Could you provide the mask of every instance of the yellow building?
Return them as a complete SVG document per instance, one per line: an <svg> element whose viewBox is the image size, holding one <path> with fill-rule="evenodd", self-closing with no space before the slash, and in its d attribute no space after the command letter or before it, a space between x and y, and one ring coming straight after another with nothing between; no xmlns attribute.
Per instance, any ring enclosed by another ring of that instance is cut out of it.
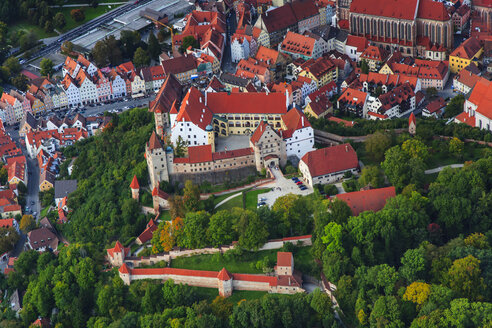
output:
<svg viewBox="0 0 492 328"><path fill-rule="evenodd" d="M332 81L337 81L338 77L338 68L329 58L321 57L316 60L309 60L301 66L301 70L298 76L304 76L316 81L318 88L320 88L325 85Z"/></svg>
<svg viewBox="0 0 492 328"><path fill-rule="evenodd" d="M380 74L386 74L384 75L394 74L394 73L391 68L389 64L388 66L388 63L385 63L381 68L379 71Z"/></svg>
<svg viewBox="0 0 492 328"><path fill-rule="evenodd" d="M472 37L464 42L451 53L449 57L449 68L452 73L459 73L462 69L466 67L471 63L475 63L475 61L479 59L483 52L483 48L480 43L476 38Z"/></svg>
<svg viewBox="0 0 492 328"><path fill-rule="evenodd" d="M54 187L55 177L50 171L44 170L43 169L40 176L39 191L46 191Z"/></svg>

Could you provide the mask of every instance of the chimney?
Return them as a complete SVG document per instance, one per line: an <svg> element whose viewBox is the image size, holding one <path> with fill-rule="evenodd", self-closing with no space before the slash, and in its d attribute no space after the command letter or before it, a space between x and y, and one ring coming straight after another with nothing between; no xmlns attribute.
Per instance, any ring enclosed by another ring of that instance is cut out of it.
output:
<svg viewBox="0 0 492 328"><path fill-rule="evenodd" d="M348 145L346 145L346 152L348 152Z"/></svg>
<svg viewBox="0 0 492 328"><path fill-rule="evenodd" d="M204 109L203 107L202 112L205 113L205 108ZM202 114L202 116L203 116L203 115Z"/></svg>
<svg viewBox="0 0 492 328"><path fill-rule="evenodd" d="M200 97L199 100L200 103L202 103L202 97Z"/></svg>

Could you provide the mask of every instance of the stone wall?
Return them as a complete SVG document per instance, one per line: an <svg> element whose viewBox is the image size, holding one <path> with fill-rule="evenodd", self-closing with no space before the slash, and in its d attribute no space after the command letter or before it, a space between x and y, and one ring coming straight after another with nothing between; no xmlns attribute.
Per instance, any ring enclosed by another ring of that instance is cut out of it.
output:
<svg viewBox="0 0 492 328"><path fill-rule="evenodd" d="M271 288L268 282L258 282L239 280L233 280L233 289L236 290L242 290L263 291L271 291Z"/></svg>
<svg viewBox="0 0 492 328"><path fill-rule="evenodd" d="M227 181L239 181L244 179L252 175L258 174L254 165L250 165L245 167L237 168L232 168L226 171L213 172L183 173L170 173L170 180L174 183L183 183L183 185L186 180L190 180L197 184L207 181L213 184L219 184L223 183Z"/></svg>

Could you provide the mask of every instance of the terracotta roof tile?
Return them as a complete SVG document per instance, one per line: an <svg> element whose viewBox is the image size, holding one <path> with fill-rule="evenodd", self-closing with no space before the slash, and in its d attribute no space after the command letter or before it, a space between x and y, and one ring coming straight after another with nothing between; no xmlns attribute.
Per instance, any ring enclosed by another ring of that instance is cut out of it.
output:
<svg viewBox="0 0 492 328"><path fill-rule="evenodd" d="M157 136L156 132L154 130L149 140L148 145L149 149L152 150L157 149L161 149L162 147L162 145Z"/></svg>
<svg viewBox="0 0 492 328"><path fill-rule="evenodd" d="M222 281L228 281L232 279L232 276L224 267L219 273L217 276L218 279Z"/></svg>
<svg viewBox="0 0 492 328"><path fill-rule="evenodd" d="M413 20L416 15L418 8L418 0L380 0L376 1L358 0L352 0L350 7L350 12L354 13L358 13L376 16L380 16L408 20Z"/></svg>
<svg viewBox="0 0 492 328"><path fill-rule="evenodd" d="M293 265L292 260L293 262L293 256L291 252L277 252L277 266L289 266L289 267Z"/></svg>
<svg viewBox="0 0 492 328"><path fill-rule="evenodd" d="M342 144L331 147L324 148L308 152L301 159L308 167L313 178L319 176L351 169L358 167L358 157L351 145L347 143L348 144Z"/></svg>
<svg viewBox="0 0 492 328"><path fill-rule="evenodd" d="M135 174L130 185L130 188L133 189L138 189L140 188L139 185L136 175Z"/></svg>
<svg viewBox="0 0 492 328"><path fill-rule="evenodd" d="M385 205L388 198L396 197L395 187L391 186L386 188L372 189L341 194L336 195L335 197L346 202L352 211L353 216L358 216L361 212L368 211L373 211L375 212L381 210Z"/></svg>

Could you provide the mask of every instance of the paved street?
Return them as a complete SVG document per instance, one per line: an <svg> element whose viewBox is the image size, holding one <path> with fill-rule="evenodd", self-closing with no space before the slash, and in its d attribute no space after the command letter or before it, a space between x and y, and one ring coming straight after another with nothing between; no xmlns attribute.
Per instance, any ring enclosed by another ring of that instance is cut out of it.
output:
<svg viewBox="0 0 492 328"><path fill-rule="evenodd" d="M273 206L277 198L291 193L305 196L310 194L314 191L310 187L306 185L307 189L302 191L291 179L286 179L280 170L272 169L275 179L272 183L261 186L264 187L273 188L270 192L258 195L258 202L260 202L260 199L264 199L264 200L268 206Z"/></svg>

